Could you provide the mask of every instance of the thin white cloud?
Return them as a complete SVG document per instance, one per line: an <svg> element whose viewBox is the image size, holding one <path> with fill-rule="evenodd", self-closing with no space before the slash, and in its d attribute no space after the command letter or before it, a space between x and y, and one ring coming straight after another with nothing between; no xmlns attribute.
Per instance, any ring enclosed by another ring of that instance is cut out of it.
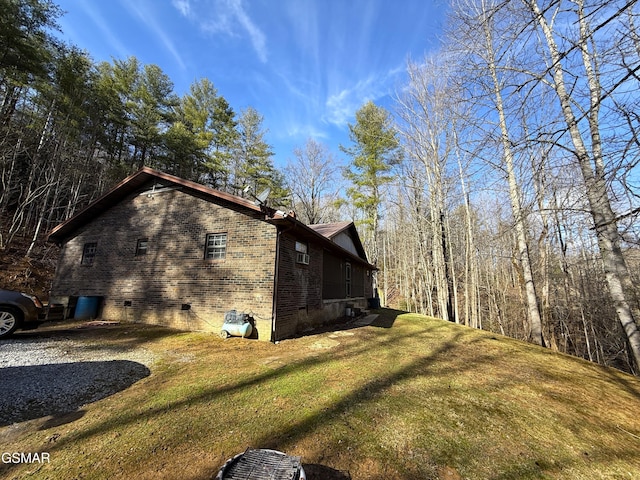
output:
<svg viewBox="0 0 640 480"><path fill-rule="evenodd" d="M289 2L283 2L282 5L284 13L281 18L287 22L286 28L289 35L289 40L302 52L304 52L305 64L305 68L320 69L320 57L321 49L332 47L321 42L321 34L320 19L319 9L326 8L325 2L314 2L294 0Z"/></svg>
<svg viewBox="0 0 640 480"><path fill-rule="evenodd" d="M79 5L95 24L101 33L101 37L107 41L105 42L113 48L109 49L116 52L118 57L123 58L128 58L131 54L130 50L121 42L119 37L115 35L102 16L98 11L95 4L91 2L79 2Z"/></svg>
<svg viewBox="0 0 640 480"><path fill-rule="evenodd" d="M376 80L376 76L370 75L370 76L357 82L355 85L345 88L340 91L329 96L326 101L326 111L324 120L339 127L346 125L360 107L369 100L374 100L384 94L382 87Z"/></svg>
<svg viewBox="0 0 640 480"><path fill-rule="evenodd" d="M303 125L298 122L291 122L286 128L286 137L290 138L294 138L305 139L312 138L316 140L329 138L329 135L324 131L319 129L315 126L309 124Z"/></svg>
<svg viewBox="0 0 640 480"><path fill-rule="evenodd" d="M251 42L260 60L265 64L267 60L266 40L265 36L259 28L255 25L242 7L242 3L241 0L230 0L229 3L232 4L233 10L236 17L239 22L249 35L251 39Z"/></svg>
<svg viewBox="0 0 640 480"><path fill-rule="evenodd" d="M155 34L183 71L187 69L182 58L171 38L166 34L165 30L158 22L153 12L153 8L149 8L149 4L145 3L127 1L124 3L127 8L136 15L143 24L151 31Z"/></svg>
<svg viewBox="0 0 640 480"><path fill-rule="evenodd" d="M266 36L249 15L242 0L172 0L172 4L180 14L193 22L203 31L214 35L222 34L234 37L248 37L255 52L261 62L266 63L268 55Z"/></svg>
<svg viewBox="0 0 640 480"><path fill-rule="evenodd" d="M339 127L343 127L354 117L355 113L362 105L368 101L373 101L391 93L395 83L399 75L404 72L404 67L396 67L383 74L371 74L352 85L344 88L328 96L325 106L326 111L323 120Z"/></svg>
<svg viewBox="0 0 640 480"><path fill-rule="evenodd" d="M182 16L189 17L191 12L191 6L189 0L172 0L172 5L179 11Z"/></svg>
<svg viewBox="0 0 640 480"><path fill-rule="evenodd" d="M343 90L328 97L326 103L326 109L325 120L330 123L339 126L345 125L352 116L361 100L358 99L359 95L355 95L353 91L348 89L343 89Z"/></svg>

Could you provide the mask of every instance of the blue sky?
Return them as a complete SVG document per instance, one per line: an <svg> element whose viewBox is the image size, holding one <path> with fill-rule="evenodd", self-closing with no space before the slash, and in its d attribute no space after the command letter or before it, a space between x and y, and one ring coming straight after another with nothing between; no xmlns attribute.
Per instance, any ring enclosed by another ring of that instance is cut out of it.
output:
<svg viewBox="0 0 640 480"><path fill-rule="evenodd" d="M172 79L177 95L183 95L195 80L207 77L237 112L251 105L264 117L263 127L268 130L266 139L274 148L276 166L283 166L293 155L294 147L303 147L308 137L325 144L338 160L344 160L338 145L349 145L347 123L353 123L355 111L368 100L390 109L392 97L404 82L407 58L419 59L437 47L446 9L445 0L98 0L54 0L66 12L59 22L63 39L87 51L95 62L136 56L143 64L156 64Z"/></svg>

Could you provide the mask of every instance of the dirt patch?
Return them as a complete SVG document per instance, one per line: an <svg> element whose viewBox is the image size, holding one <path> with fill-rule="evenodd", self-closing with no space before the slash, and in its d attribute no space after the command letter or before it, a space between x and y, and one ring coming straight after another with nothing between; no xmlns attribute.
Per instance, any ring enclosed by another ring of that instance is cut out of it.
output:
<svg viewBox="0 0 640 480"><path fill-rule="evenodd" d="M447 466L438 468L438 473L440 480L462 480L462 478L455 468Z"/></svg>
<svg viewBox="0 0 640 480"><path fill-rule="evenodd" d="M319 350L330 349L340 345L340 342L331 338L323 338L313 343L310 347L310 349L315 350Z"/></svg>
<svg viewBox="0 0 640 480"><path fill-rule="evenodd" d="M355 333L352 331L337 331L337 332L330 334L329 337L332 338L349 337L354 336Z"/></svg>
<svg viewBox="0 0 640 480"><path fill-rule="evenodd" d="M320 480L351 480L351 475L347 472L343 472L323 465L315 464L302 464L308 479L311 480L315 479Z"/></svg>
<svg viewBox="0 0 640 480"><path fill-rule="evenodd" d="M121 322L111 321L106 321L96 320L94 321L89 321L81 324L76 327L79 328L92 328L106 326L117 325Z"/></svg>
<svg viewBox="0 0 640 480"><path fill-rule="evenodd" d="M29 246L28 239L17 238L11 247L3 251L0 257L0 288L21 291L37 295L43 301L48 300L49 291L56 267L59 250L55 245L38 242L30 258L23 257Z"/></svg>
<svg viewBox="0 0 640 480"><path fill-rule="evenodd" d="M280 368L286 365L286 364L282 359L281 357L269 357L262 360L262 364L267 366L271 368Z"/></svg>

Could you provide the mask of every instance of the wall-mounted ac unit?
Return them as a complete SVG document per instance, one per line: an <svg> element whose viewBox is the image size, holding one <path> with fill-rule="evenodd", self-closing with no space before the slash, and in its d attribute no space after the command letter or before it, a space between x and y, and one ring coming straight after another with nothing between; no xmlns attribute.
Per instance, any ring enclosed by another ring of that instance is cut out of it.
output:
<svg viewBox="0 0 640 480"><path fill-rule="evenodd" d="M297 253L297 263L299 263L308 265L309 263L309 254L298 252Z"/></svg>

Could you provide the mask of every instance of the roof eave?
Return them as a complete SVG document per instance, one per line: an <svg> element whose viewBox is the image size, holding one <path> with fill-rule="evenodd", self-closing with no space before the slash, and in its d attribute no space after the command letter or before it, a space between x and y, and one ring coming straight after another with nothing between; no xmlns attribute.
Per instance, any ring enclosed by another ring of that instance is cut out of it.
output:
<svg viewBox="0 0 640 480"><path fill-rule="evenodd" d="M197 192L206 196L227 202L257 212L263 212L263 207L257 205L249 200L210 188L203 185L152 169L148 167L142 167L141 169L123 180L104 194L81 210L73 216L52 229L47 236L47 241L59 244L71 237L76 230L87 223L96 216L114 205L153 179L159 179L184 188L192 192Z"/></svg>
<svg viewBox="0 0 640 480"><path fill-rule="evenodd" d="M290 231L296 229L303 233L303 237L318 240L322 244L348 257L372 270L380 270L374 265L370 264L366 258L363 258L353 253L334 242L329 238L322 235L303 223L291 216L287 216L279 218L272 218L267 221L278 226L284 227L289 226L290 228L285 228L285 231ZM347 227L354 225L351 222Z"/></svg>

